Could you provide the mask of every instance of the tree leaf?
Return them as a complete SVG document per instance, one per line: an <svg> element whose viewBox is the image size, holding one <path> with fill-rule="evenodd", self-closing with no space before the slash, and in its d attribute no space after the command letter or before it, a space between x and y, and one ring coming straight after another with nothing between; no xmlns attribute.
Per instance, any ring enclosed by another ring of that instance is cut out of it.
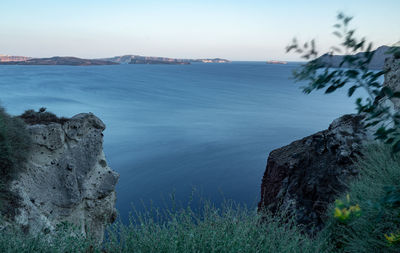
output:
<svg viewBox="0 0 400 253"><path fill-rule="evenodd" d="M347 70L345 73L345 75L349 77L350 78L356 78L358 76L359 72L357 70L351 69L352 70Z"/></svg>
<svg viewBox="0 0 400 253"><path fill-rule="evenodd" d="M336 86L332 85L329 87L328 88L325 92L326 94L334 92L337 88Z"/></svg>
<svg viewBox="0 0 400 253"><path fill-rule="evenodd" d="M333 32L334 35L340 38L342 38L343 37L341 33L337 31Z"/></svg>
<svg viewBox="0 0 400 253"><path fill-rule="evenodd" d="M399 152L400 150L400 140L396 142L392 147L392 152L395 153Z"/></svg>

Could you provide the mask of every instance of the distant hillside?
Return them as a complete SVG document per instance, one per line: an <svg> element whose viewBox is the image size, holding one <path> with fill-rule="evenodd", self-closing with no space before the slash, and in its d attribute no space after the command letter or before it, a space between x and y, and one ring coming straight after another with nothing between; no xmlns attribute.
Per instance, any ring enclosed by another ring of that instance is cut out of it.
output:
<svg viewBox="0 0 400 253"><path fill-rule="evenodd" d="M206 59L191 59L188 61L194 62L211 63L227 63L232 62L226 59L216 58L208 58Z"/></svg>
<svg viewBox="0 0 400 253"><path fill-rule="evenodd" d="M99 60L88 59L84 59L73 57L60 57L56 56L58 57L44 58L35 58L29 59L22 61L14 61L0 62L0 65L65 65L78 66L99 65L113 65L117 64L117 63L109 61Z"/></svg>
<svg viewBox="0 0 400 253"><path fill-rule="evenodd" d="M189 63L191 62L180 59L169 58L159 57L153 57L137 56L133 56L129 64L175 64L180 65L191 64Z"/></svg>
<svg viewBox="0 0 400 253"><path fill-rule="evenodd" d="M0 55L0 65L66 65L77 66L100 65L132 64L184 64L182 65L193 63L191 62L214 63L226 63L231 61L219 58L207 59L180 59L161 57L153 57L133 55L129 55L117 56L109 58L95 59L85 59L74 57L59 57L59 56L48 58L34 58L22 56L16 56Z"/></svg>
<svg viewBox="0 0 400 253"><path fill-rule="evenodd" d="M189 64L193 62L212 63L226 63L231 62L228 60L219 58L205 59L178 59L174 58L158 57L153 57L134 55L124 55L122 56L117 56L109 58L104 58L100 59L103 60L115 62L121 64Z"/></svg>
<svg viewBox="0 0 400 253"><path fill-rule="evenodd" d="M380 70L383 68L384 64L386 58L391 57L391 54L388 54L388 50L392 48L392 47L385 46L381 46L375 50L375 53L369 65L369 69L373 69ZM342 61L344 56L342 55L335 55L331 56L327 54L325 54L318 58L325 66L334 67L334 68L339 67L339 66ZM356 56L362 57L362 53L357 53ZM342 67L348 67L347 65L343 65Z"/></svg>

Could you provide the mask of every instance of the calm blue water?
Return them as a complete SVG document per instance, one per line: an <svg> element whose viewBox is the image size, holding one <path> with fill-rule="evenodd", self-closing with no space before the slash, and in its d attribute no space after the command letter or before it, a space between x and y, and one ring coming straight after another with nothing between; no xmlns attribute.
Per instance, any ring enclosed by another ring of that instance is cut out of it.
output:
<svg viewBox="0 0 400 253"><path fill-rule="evenodd" d="M155 65L128 65L81 67L59 66L0 66L0 101L10 114L21 114L25 109L45 107L56 114L69 117L81 112L93 112L106 123L104 148L110 166L121 175L117 190L117 207L124 221L131 210L131 203L138 208L141 198L146 204L151 198L156 206L163 206L162 199L168 199L168 194L174 192L178 200L186 201L194 187L201 191L204 197L219 203L223 197L253 206L258 201L261 181L269 151L328 127L333 119L345 113L354 112L354 102L346 97L345 91L330 95L319 93L304 95L299 88L300 84L295 84L289 78L293 69L298 65L294 63L286 65L270 65L259 62L237 62L229 64Z"/></svg>

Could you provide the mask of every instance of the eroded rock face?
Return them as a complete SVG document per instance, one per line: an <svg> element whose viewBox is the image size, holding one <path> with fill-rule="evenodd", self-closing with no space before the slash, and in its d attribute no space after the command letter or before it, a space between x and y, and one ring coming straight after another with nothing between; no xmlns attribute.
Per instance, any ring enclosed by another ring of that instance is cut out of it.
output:
<svg viewBox="0 0 400 253"><path fill-rule="evenodd" d="M360 115L345 115L332 122L328 129L294 142L284 147L272 151L269 156L261 187L261 200L259 204L259 210L266 208L274 212L281 208L295 211L297 221L311 228L314 224L318 229L322 224L322 217L329 203L334 201L335 196L345 190L345 181L359 172L353 167L353 161L359 153L361 146L367 139L367 135L361 124L364 117Z"/></svg>
<svg viewBox="0 0 400 253"><path fill-rule="evenodd" d="M28 231L34 233L41 231L52 231L60 223L65 221L80 225L81 231L94 237L97 241L102 242L105 226L115 220L116 216L115 202L116 198L115 188L119 175L108 166L103 151L103 131L105 127L104 123L92 114L83 113L75 116L62 125L57 123L53 123L46 125L32 125L28 127L33 140L32 151L23 172L11 184L11 190L23 198L14 221Z"/></svg>
<svg viewBox="0 0 400 253"><path fill-rule="evenodd" d="M374 133L376 129L372 128L366 130L362 127L364 115L345 115L332 122L328 129L304 138L271 152L269 156L261 187L261 199L258 210L267 209L273 212L278 211L282 208L294 211L297 221L310 229L314 225L317 230L323 226L323 216L328 205L334 201L335 197L346 190L346 182L359 173L354 167L354 163L361 150L361 146L374 139ZM390 87L394 91L400 91L400 59L390 58L386 60L385 67L388 71L385 75L384 86ZM376 101L384 104L397 111L400 107L400 99L394 98L393 100L383 99Z"/></svg>

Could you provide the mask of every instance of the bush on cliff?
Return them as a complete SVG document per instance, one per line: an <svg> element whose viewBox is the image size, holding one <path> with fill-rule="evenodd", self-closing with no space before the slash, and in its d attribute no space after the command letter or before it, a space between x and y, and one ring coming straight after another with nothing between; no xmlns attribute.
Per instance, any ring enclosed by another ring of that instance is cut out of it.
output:
<svg viewBox="0 0 400 253"><path fill-rule="evenodd" d="M30 136L26 130L26 126L22 120L18 118L10 116L5 112L4 108L0 107L0 171L2 179L7 178L11 176L18 170L22 163L26 160L30 146Z"/></svg>
<svg viewBox="0 0 400 253"><path fill-rule="evenodd" d="M337 252L400 252L400 199L399 195L400 187L400 154L392 155L390 146L385 145L372 145L367 147L362 158L357 163L357 168L360 172L359 177L349 185L349 191L342 196L336 204L332 204L327 213L328 218L323 237L327 238L332 247L337 249ZM359 211L353 216L351 215L340 218L337 214L338 209L343 210L341 207L338 208L338 202L343 203L349 202L349 206L359 206Z"/></svg>
<svg viewBox="0 0 400 253"><path fill-rule="evenodd" d="M31 141L30 136L27 131L24 122L20 119L9 115L5 112L4 108L0 107L0 213L8 217L14 216L15 208L18 204L18 197L11 193L8 189L8 184L13 177L20 171L22 164L28 157Z"/></svg>
<svg viewBox="0 0 400 253"><path fill-rule="evenodd" d="M58 118L54 113L48 112L46 110L46 108L42 107L37 112L33 110L26 110L23 114L19 116L25 123L31 125L40 124L44 124L46 125L52 123L56 123L63 124L70 119L64 117Z"/></svg>

